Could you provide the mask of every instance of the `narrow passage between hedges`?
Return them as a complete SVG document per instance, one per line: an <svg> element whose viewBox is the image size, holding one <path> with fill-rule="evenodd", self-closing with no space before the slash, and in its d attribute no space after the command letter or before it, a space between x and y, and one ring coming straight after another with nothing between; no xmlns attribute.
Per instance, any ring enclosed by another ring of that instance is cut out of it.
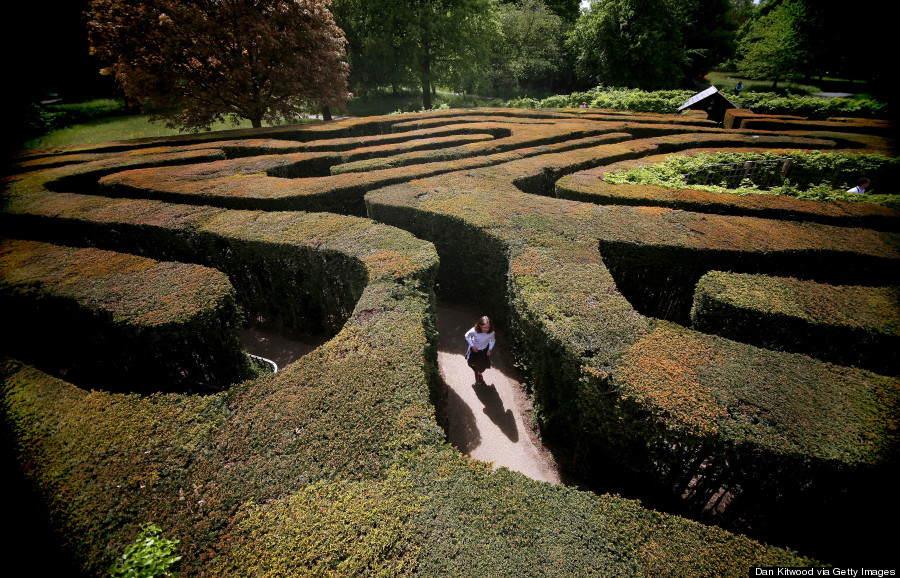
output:
<svg viewBox="0 0 900 578"><path fill-rule="evenodd" d="M466 342L463 335L483 313L459 304L438 303L437 312L439 335L438 362L441 376L447 388L445 409L449 441L462 452L475 459L494 463L495 467L503 467L520 472L533 479L557 484L561 483L559 472L548 450L544 448L532 429L530 417L532 407L531 402L521 385L519 374L513 366L508 341L501 326L496 333L498 338L492 359L492 368L484 373L485 385L475 385L474 374L465 361Z"/></svg>
<svg viewBox="0 0 900 578"><path fill-rule="evenodd" d="M272 360L278 365L279 370L310 352L327 341L323 335L296 335L283 328L273 325L268 326L252 325L241 330L240 339L244 351Z"/></svg>

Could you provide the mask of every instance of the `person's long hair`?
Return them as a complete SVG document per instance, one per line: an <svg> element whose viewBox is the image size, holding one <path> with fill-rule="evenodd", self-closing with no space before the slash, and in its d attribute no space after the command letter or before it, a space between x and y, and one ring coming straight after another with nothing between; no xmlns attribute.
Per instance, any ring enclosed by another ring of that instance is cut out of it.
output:
<svg viewBox="0 0 900 578"><path fill-rule="evenodd" d="M488 316L483 316L476 321L474 328L477 333L483 333L482 329L482 325L486 324L490 325L492 332L493 330L493 325L491 321Z"/></svg>

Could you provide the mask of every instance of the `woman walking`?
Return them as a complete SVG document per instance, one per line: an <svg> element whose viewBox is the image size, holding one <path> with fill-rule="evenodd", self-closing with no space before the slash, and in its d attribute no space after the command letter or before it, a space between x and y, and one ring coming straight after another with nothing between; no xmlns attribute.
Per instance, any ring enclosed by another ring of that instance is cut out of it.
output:
<svg viewBox="0 0 900 578"><path fill-rule="evenodd" d="M466 356L468 364L474 371L476 380L476 384L484 384L483 373L485 370L491 367L490 356L495 343L495 334L490 319L486 316L482 316L475 324L465 335L466 340L469 344Z"/></svg>

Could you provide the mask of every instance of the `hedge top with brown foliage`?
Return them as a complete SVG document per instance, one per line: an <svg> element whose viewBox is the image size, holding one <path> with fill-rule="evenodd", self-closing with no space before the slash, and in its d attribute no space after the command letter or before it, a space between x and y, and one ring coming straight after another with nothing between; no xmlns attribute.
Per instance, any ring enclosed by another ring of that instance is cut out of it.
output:
<svg viewBox="0 0 900 578"><path fill-rule="evenodd" d="M770 216L793 219L805 219L823 222L845 223L856 222L880 229L889 220L895 222L900 215L900 211L873 203L838 201L825 202L800 199L779 195L735 195L690 189L677 189L646 184L618 184L605 181L604 175L626 171L632 168L653 165L673 156L667 154L647 156L637 159L622 161L568 175L556 182L557 197L603 204L616 204L664 206L702 212ZM743 152L748 149L730 148L698 148L684 150L676 154L683 155L717 152ZM789 154L793 149L775 149L768 152Z"/></svg>
<svg viewBox="0 0 900 578"><path fill-rule="evenodd" d="M436 381L433 281L439 265L434 247L399 229L344 215L213 208L197 188L228 199L347 194L366 196L372 217L502 248L485 259L508 287L511 315L560 369L559 388L576 401L569 422L589 436L597 406L618 395L623 405L637 403L667 430L749 446L751 453L784 452L853 467L877 462L896 437L896 384L875 376L720 342L642 317L623 297L598 248L601 240L626 246L676 247L688 252L736 250L795 253L825 249L894 264L900 256L895 238L880 233L722 217L707 223L708 216L659 208L605 207L522 194L523 182L546 195L559 175L610 161L689 146L700 132L710 144L831 147L833 139L717 133L699 118L571 112L488 111L491 117L532 119L529 128L559 121L588 123L603 118L598 133L611 130L613 117L647 140L633 145L607 144L563 153L552 143L496 153L489 161L475 157L324 177L271 177L266 171L319 170L318 161L336 151L300 150L288 159L240 158L187 167L144 169L107 176L105 183L132 178L130 192L159 190L198 205L49 192L45 185L80 172L77 165L18 175L11 183L3 220L37 236L72 235L145 252L165 243L191 260L214 254L223 262L253 256L266 266L247 262L246 274L266 287L268 275L314 263L312 278L339 259L365 272L358 294L355 279L321 276L322 291L351 295L356 306L335 338L279 373L209 396L128 396L82 390L12 361L3 364L3 408L25 462L86 569L100 574L148 518L182 541L185 572L244 573L525 574L536 571L622 575L741 575L751 564L802 565L809 559L675 517L643 510L633 502L546 485L467 459L445 444L429 398ZM199 146L233 136L323 141L443 126L483 115L450 111L293 128L266 129L142 143ZM813 424L843 408L852 418L852 428L815 431L789 425L775 407L771 424L752 422L753 409L740 404L749 381L738 365L697 354L721 347L747 362L767 361L785 370L749 397L763 409L778 401L807 412L801 424ZM699 402L689 409L670 386L684 377ZM824 391L823 406L791 397L791 389ZM271 148L270 144L240 143L225 156ZM841 399L834 385L847 374L852 395ZM661 376L662 385L646 382L645 374ZM116 148L99 146L92 153L109 154Z"/></svg>
<svg viewBox="0 0 900 578"><path fill-rule="evenodd" d="M19 294L33 293L37 295L73 299L81 307L109 317L116 323L146 326L180 323L216 305L220 300L231 297L233 290L226 275L214 269L185 263L163 262L127 254L88 248L72 248L30 241L5 241L0 244L0 291Z"/></svg>

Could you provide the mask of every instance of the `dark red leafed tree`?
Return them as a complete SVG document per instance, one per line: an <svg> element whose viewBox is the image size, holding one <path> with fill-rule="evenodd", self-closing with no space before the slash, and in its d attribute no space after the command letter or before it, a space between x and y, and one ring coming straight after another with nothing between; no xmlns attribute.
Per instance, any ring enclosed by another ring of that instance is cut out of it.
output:
<svg viewBox="0 0 900 578"><path fill-rule="evenodd" d="M156 118L165 118L170 126L201 130L217 120L248 118L254 127L297 115L312 108L326 110L346 103L348 66L345 61L344 36L332 17L329 0L92 0L89 18L89 35L92 51L110 65L103 72L115 75L128 97L136 100Z"/></svg>

